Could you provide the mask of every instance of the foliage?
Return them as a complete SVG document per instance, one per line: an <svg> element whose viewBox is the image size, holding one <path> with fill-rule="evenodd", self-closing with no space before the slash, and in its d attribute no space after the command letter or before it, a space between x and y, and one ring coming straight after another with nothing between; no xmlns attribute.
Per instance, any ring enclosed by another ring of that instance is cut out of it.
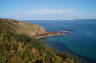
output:
<svg viewBox="0 0 96 63"><path fill-rule="evenodd" d="M37 62L42 63L60 63L62 62L62 58L59 56L57 56L55 52L54 52L49 48L40 41L42 40L32 39L30 38L25 35L20 35L8 32L9 31L1 31L0 29L0 58L2 58L2 63L39 63Z"/></svg>

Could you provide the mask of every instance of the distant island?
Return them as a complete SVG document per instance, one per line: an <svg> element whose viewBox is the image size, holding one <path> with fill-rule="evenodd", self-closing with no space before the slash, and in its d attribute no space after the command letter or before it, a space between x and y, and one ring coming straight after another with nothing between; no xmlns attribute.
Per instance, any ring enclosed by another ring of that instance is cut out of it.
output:
<svg viewBox="0 0 96 63"><path fill-rule="evenodd" d="M96 19L76 19L73 21L96 21Z"/></svg>

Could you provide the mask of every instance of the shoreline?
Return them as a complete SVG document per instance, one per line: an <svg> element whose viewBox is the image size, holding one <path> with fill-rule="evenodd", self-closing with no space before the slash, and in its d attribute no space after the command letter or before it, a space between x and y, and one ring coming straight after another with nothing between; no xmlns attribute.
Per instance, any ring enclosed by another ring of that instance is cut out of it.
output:
<svg viewBox="0 0 96 63"><path fill-rule="evenodd" d="M45 44L49 45L47 46L55 50L60 53L62 54L60 55L65 54L72 55L73 56L80 60L81 62L82 63L83 60L87 63L87 62L92 63L96 63L96 60L95 59L84 56L81 55L77 53L72 51L67 45L63 43L57 42L53 41L55 42L44 41L45 39L46 41L46 38L41 39L43 40ZM58 47L59 45L59 49ZM54 47L54 45L55 45L55 46ZM56 48L56 46L57 46L57 47ZM61 48L61 49L60 50L60 48ZM62 48L63 48L63 49L62 50Z"/></svg>

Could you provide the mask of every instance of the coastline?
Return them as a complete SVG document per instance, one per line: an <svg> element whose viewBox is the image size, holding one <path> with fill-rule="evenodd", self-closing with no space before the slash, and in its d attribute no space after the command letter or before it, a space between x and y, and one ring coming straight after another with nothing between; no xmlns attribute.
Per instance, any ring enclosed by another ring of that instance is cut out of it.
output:
<svg viewBox="0 0 96 63"><path fill-rule="evenodd" d="M55 36L43 36L45 37L41 36L37 36L40 37L36 39L44 39L50 37L56 37L56 34ZM90 59L92 58L85 57L78 54L74 52L75 55L77 55L77 57L82 57ZM61 29L61 32L65 32L67 31L62 31ZM57 36L61 36L62 35L57 35ZM93 59L91 60L96 60L94 59ZM70 31L69 29L68 32ZM36 24L37 24L37 23L36 22ZM49 28L50 28L50 27L49 26ZM67 28L66 27L66 29L67 29ZM49 45L49 47L50 47L50 46ZM96 63L96 62L95 61L95 63Z"/></svg>
<svg viewBox="0 0 96 63"><path fill-rule="evenodd" d="M82 62L85 61L85 63L96 63L96 60L88 57L83 56L79 54L72 51L66 44L58 42L55 41L55 42L44 41L44 39L47 39L45 38L40 39L43 40L45 44L46 44L51 48L55 50L60 53L62 54L60 55L65 55L63 54L67 55L65 54L70 55L74 56L74 57L79 59L80 63L84 63ZM64 49L59 49L62 48Z"/></svg>

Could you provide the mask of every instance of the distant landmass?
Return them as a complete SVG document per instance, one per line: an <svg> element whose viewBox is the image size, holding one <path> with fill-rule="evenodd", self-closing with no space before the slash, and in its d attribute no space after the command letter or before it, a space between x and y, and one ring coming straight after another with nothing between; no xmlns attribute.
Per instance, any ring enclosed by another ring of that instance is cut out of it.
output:
<svg viewBox="0 0 96 63"><path fill-rule="evenodd" d="M96 21L96 19L75 19L75 21Z"/></svg>

